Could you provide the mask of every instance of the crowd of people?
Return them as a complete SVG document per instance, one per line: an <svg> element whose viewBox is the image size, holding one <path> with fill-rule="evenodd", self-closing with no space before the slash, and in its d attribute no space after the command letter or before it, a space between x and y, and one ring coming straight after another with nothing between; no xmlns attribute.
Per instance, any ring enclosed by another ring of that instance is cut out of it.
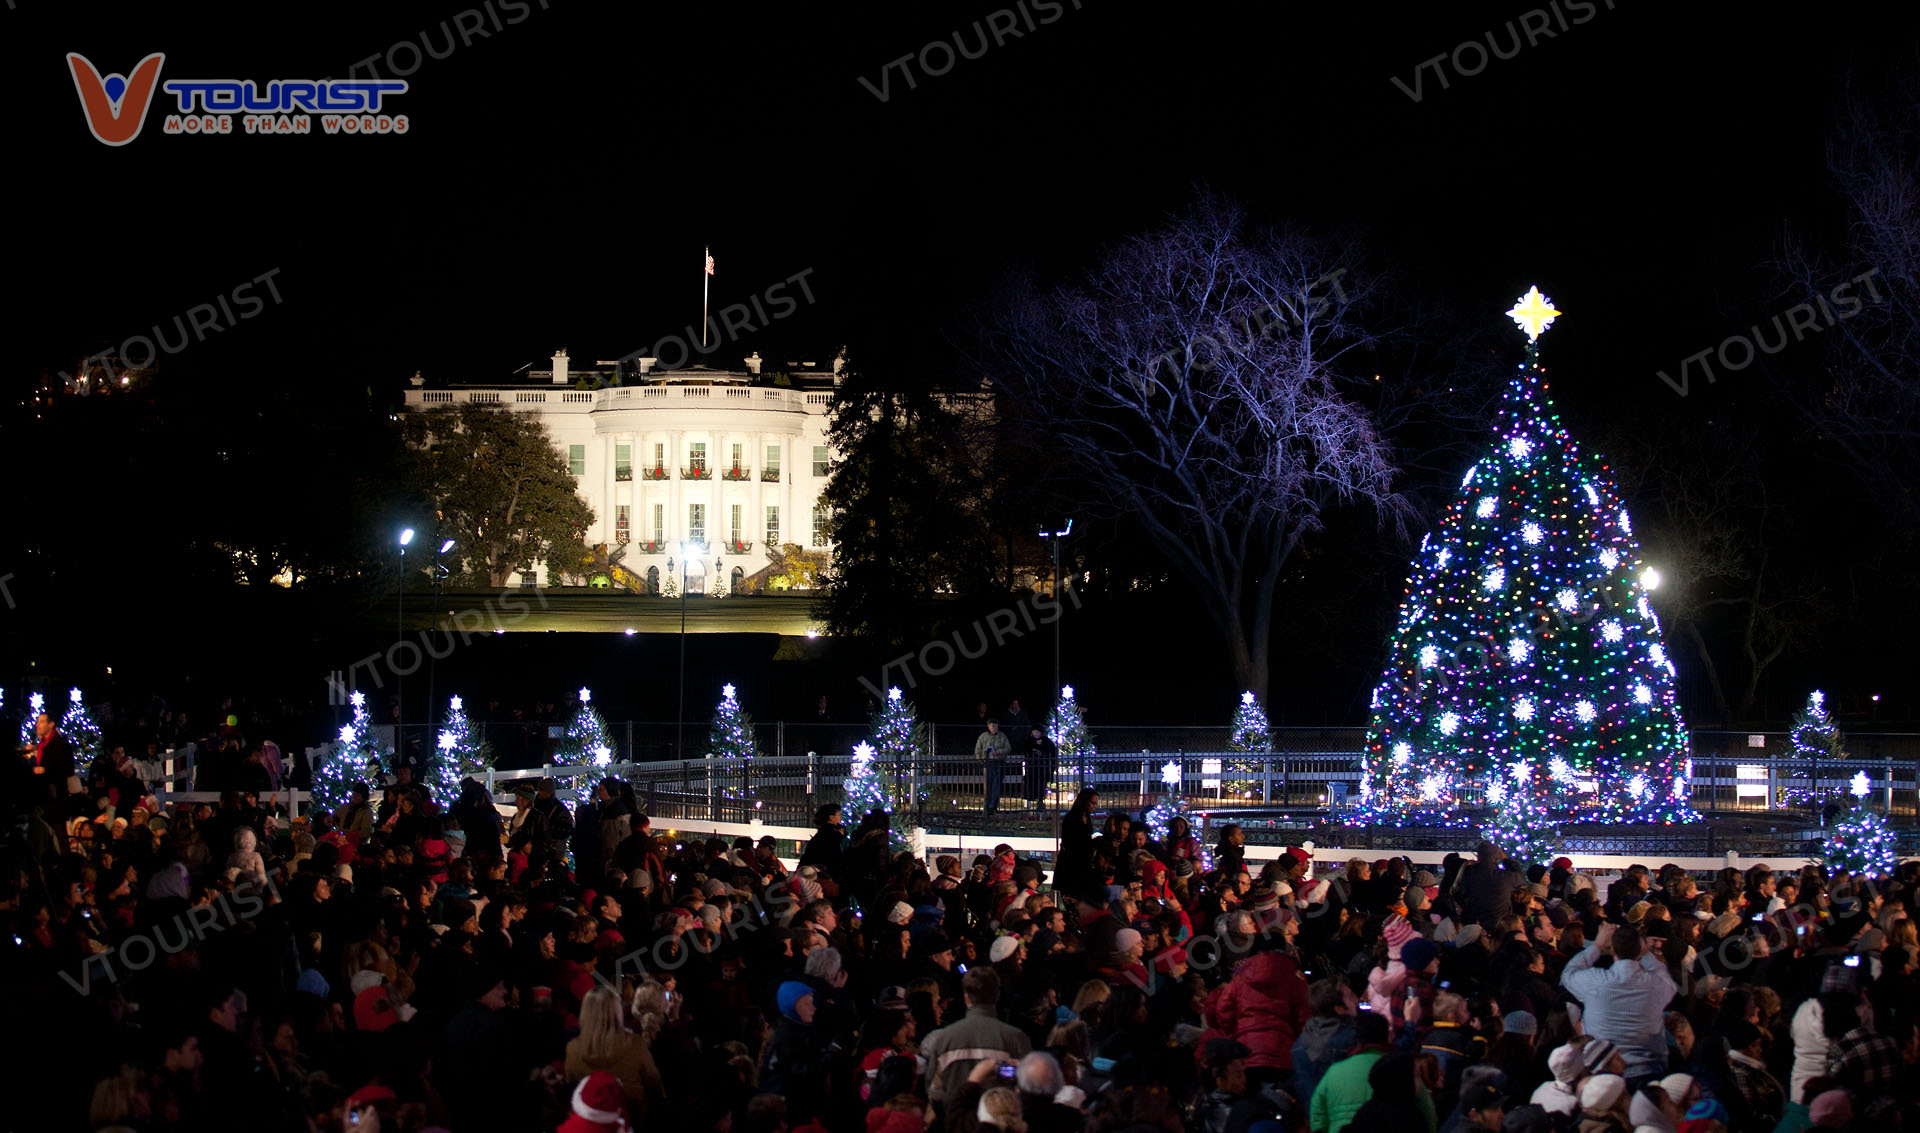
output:
<svg viewBox="0 0 1920 1133"><path fill-rule="evenodd" d="M502 809L472 780L456 800L435 799L399 773L365 785L340 812L285 822L245 791L165 812L130 783L108 811L58 816L64 837L11 840L6 907L14 940L7 987L22 1044L12 1116L19 1128L118 1130L687 1130L696 1133L1141 1133L1794 1133L1899 1127L1920 1098L1915 864L1888 878L1756 866L1698 877L1672 865L1597 879L1567 861L1511 862L1492 844L1434 862L1318 858L1298 847L1259 862L1233 825L1205 846L1180 818L1160 834L1084 790L1064 815L1057 857L1025 861L1007 846L969 860L909 854L884 812L851 816L827 805L805 846L681 835L651 823L621 779L598 781L576 803L542 780ZM49 721L27 763L38 768L61 740ZM30 797L53 799L45 774L25 776Z"/></svg>

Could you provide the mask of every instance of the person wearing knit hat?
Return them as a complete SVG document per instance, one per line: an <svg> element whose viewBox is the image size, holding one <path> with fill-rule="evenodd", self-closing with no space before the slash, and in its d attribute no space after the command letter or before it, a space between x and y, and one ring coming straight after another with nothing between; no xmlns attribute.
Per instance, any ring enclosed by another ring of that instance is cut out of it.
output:
<svg viewBox="0 0 1920 1133"><path fill-rule="evenodd" d="M1529 1011L1521 1010L1508 1013L1503 1019L1502 1026L1505 1033L1535 1037L1539 1034L1538 1018Z"/></svg>
<svg viewBox="0 0 1920 1133"><path fill-rule="evenodd" d="M1143 938L1140 932L1131 928L1121 928L1115 932L1113 951L1117 954L1128 954L1133 952L1141 946Z"/></svg>
<svg viewBox="0 0 1920 1133"><path fill-rule="evenodd" d="M1594 1038L1581 1048L1580 1056L1587 1074L1595 1076L1618 1076L1624 1068L1624 1057L1620 1054L1616 1045L1609 1040Z"/></svg>
<svg viewBox="0 0 1920 1133"><path fill-rule="evenodd" d="M572 1094L569 1117L558 1126L558 1133L627 1133L630 1127L626 1118L626 1097L619 1078L608 1071L596 1071L579 1082Z"/></svg>
<svg viewBox="0 0 1920 1133"><path fill-rule="evenodd" d="M1683 1113L1700 1097L1700 1091L1692 1075L1684 1072L1676 1072L1657 1080L1653 1084L1658 1085Z"/></svg>
<svg viewBox="0 0 1920 1133"><path fill-rule="evenodd" d="M1618 1074L1602 1073L1588 1078L1580 1087L1581 1128L1588 1129L1596 1126L1602 1129L1611 1127L1624 1129L1630 1127L1625 1108L1627 1093L1627 1081Z"/></svg>
<svg viewBox="0 0 1920 1133"><path fill-rule="evenodd" d="M1419 974L1426 973L1437 964L1440 954L1440 946L1425 938L1416 936L1402 945L1401 950L1402 959L1409 973Z"/></svg>
<svg viewBox="0 0 1920 1133"><path fill-rule="evenodd" d="M1581 1048L1570 1043L1555 1048L1548 1057L1548 1067L1553 1078L1537 1088L1531 1098L1532 1103L1562 1117L1572 1117L1579 1110L1579 1086L1586 1073L1581 1057Z"/></svg>
<svg viewBox="0 0 1920 1133"><path fill-rule="evenodd" d="M998 964L1008 960L1016 954L1020 948L1022 943L1018 937L1007 935L1001 935L994 939L989 949L989 958L991 963Z"/></svg>
<svg viewBox="0 0 1920 1133"><path fill-rule="evenodd" d="M913 906L903 902L896 902L888 912L886 919L891 924L905 926L910 923L914 914Z"/></svg>
<svg viewBox="0 0 1920 1133"><path fill-rule="evenodd" d="M812 1022L815 1010L814 991L810 984L790 979L779 986L776 998L779 1013L784 1017L798 1023L808 1024Z"/></svg>

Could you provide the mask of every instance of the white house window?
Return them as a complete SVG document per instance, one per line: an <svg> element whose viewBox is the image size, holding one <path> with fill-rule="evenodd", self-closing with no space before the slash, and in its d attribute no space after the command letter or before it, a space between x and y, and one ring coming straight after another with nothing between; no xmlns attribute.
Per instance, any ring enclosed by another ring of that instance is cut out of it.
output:
<svg viewBox="0 0 1920 1133"><path fill-rule="evenodd" d="M827 546L826 529L828 518L828 508L824 505L815 505L812 514L812 537L811 542L813 547L823 547Z"/></svg>
<svg viewBox="0 0 1920 1133"><path fill-rule="evenodd" d="M730 447L730 467L737 469L744 467L743 444L732 444Z"/></svg>
<svg viewBox="0 0 1920 1133"><path fill-rule="evenodd" d="M665 542L664 521L664 503L654 503L652 507L652 542Z"/></svg>
<svg viewBox="0 0 1920 1133"><path fill-rule="evenodd" d="M813 446L812 453L813 475L817 477L827 476L829 472L829 466L828 447L823 445Z"/></svg>
<svg viewBox="0 0 1920 1133"><path fill-rule="evenodd" d="M704 543L706 537L705 530L706 505L699 503L689 504L688 527L688 539L693 542Z"/></svg>
<svg viewBox="0 0 1920 1133"><path fill-rule="evenodd" d="M763 469L763 476L768 479L778 480L781 467L781 454L780 445L767 445Z"/></svg>
<svg viewBox="0 0 1920 1133"><path fill-rule="evenodd" d="M632 477L632 446L628 444L615 444L615 473L617 481L630 481Z"/></svg>
<svg viewBox="0 0 1920 1133"><path fill-rule="evenodd" d="M656 442L653 447L653 467L659 468L664 466L664 442Z"/></svg>
<svg viewBox="0 0 1920 1133"><path fill-rule="evenodd" d="M629 543L631 538L630 525L631 505L619 504L616 508L616 542L621 545Z"/></svg>
<svg viewBox="0 0 1920 1133"><path fill-rule="evenodd" d="M586 473L586 446L582 444L568 445L568 455L570 474L576 477L583 477Z"/></svg>
<svg viewBox="0 0 1920 1133"><path fill-rule="evenodd" d="M765 540L768 547L774 547L779 544L780 524L780 510L778 506L766 506L766 531Z"/></svg>
<svg viewBox="0 0 1920 1133"><path fill-rule="evenodd" d="M689 448L689 467L694 470L704 470L707 466L706 442L691 442Z"/></svg>
<svg viewBox="0 0 1920 1133"><path fill-rule="evenodd" d="M742 515L743 507L739 504L732 504L730 508L730 540L738 545L742 540Z"/></svg>

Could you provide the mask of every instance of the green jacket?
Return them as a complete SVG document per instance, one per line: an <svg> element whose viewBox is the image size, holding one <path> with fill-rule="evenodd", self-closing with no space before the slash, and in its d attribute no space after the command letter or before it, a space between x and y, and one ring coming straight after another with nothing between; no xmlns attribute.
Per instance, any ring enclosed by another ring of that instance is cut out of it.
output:
<svg viewBox="0 0 1920 1133"><path fill-rule="evenodd" d="M1371 1099L1372 1091L1368 1079L1373 1066L1386 1052L1373 1050L1355 1054L1336 1063L1327 1071L1314 1091L1310 1103L1310 1127L1313 1133L1341 1133L1365 1103ZM1437 1117L1430 1097L1423 1088L1418 1094L1420 1107L1425 1119L1426 1133L1433 1133L1437 1126Z"/></svg>
<svg viewBox="0 0 1920 1133"><path fill-rule="evenodd" d="M1005 732L987 732L983 731L976 740L975 758L986 760L1003 760L1011 753L1011 741Z"/></svg>

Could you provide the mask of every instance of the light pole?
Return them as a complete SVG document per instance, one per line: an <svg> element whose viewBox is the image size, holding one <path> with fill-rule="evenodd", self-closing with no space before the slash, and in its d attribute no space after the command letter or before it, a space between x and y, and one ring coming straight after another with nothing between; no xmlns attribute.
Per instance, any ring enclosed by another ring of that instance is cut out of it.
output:
<svg viewBox="0 0 1920 1133"><path fill-rule="evenodd" d="M1061 577L1060 568L1060 550L1062 541L1070 535L1073 521L1070 516L1065 528L1057 531L1039 530L1039 537L1052 540L1053 582L1053 600L1058 608L1060 602ZM1053 681L1054 697L1058 698L1061 687L1061 613L1057 607L1054 622L1054 664Z"/></svg>
<svg viewBox="0 0 1920 1133"><path fill-rule="evenodd" d="M429 647L427 651L429 662L428 720L429 731L427 749L429 754L437 750L438 735L437 730L437 711L435 699L435 681L437 657ZM455 546L455 541L449 538L445 540L436 552L433 569L433 593L432 616L429 633L437 630L441 583L447 573L441 561L442 557Z"/></svg>
<svg viewBox="0 0 1920 1133"><path fill-rule="evenodd" d="M401 532L398 539L399 549L399 575L397 583L396 647L393 656L398 657L398 647L404 637L404 611L405 553L415 534L414 529L409 526ZM394 768L387 769L392 774L404 760L404 669L396 669L397 684L396 695L398 703L398 711L395 724Z"/></svg>
<svg viewBox="0 0 1920 1133"><path fill-rule="evenodd" d="M679 697L676 715L676 759L684 759L684 714L686 647L686 600L688 559L695 545L690 542L680 544L681 572L682 576L680 588L681 612L679 681ZM668 566L671 572L671 561Z"/></svg>

